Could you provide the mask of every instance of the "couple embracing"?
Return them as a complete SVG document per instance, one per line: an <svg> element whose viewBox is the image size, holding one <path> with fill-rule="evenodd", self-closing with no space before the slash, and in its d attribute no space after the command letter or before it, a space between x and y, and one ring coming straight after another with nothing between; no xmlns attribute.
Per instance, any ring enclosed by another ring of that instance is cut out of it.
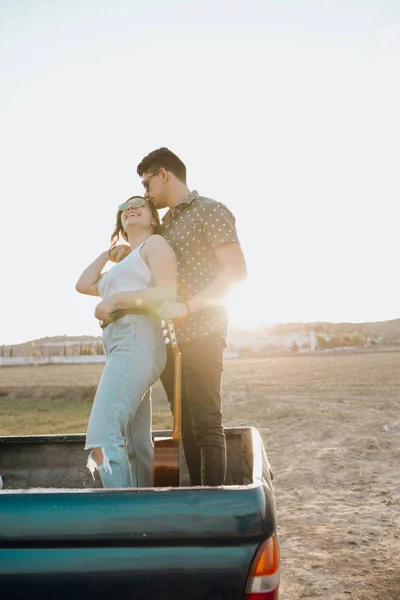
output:
<svg viewBox="0 0 400 600"><path fill-rule="evenodd" d="M151 487L153 483L153 445L151 433L151 386L160 378L171 406L173 406L173 357L171 348L164 343L161 320L173 320L182 358L182 398L181 413L182 441L192 486L215 486L224 484L226 465L226 447L221 408L221 388L224 350L227 336L227 314L221 301L233 284L245 278L246 268L235 225L235 218L225 205L191 191L187 186L185 164L168 148L160 148L147 155L136 168L145 190L144 196L133 196L118 207L115 228L111 237L111 247L94 260L83 272L76 285L77 292L102 297L94 312L102 327L106 362L95 397L88 426L85 448L89 450L88 466L91 471L98 470L104 487ZM101 273L109 260L116 263L109 271ZM168 209L160 223L158 209ZM122 239L130 245L117 244Z"/></svg>

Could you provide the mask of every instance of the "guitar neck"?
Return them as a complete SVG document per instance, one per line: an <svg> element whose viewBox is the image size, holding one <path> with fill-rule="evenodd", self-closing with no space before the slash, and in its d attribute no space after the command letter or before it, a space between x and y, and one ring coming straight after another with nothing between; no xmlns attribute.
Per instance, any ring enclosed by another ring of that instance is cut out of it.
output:
<svg viewBox="0 0 400 600"><path fill-rule="evenodd" d="M172 438L179 441L181 433L181 354L178 347L173 348L174 362L174 385L173 408L173 423Z"/></svg>

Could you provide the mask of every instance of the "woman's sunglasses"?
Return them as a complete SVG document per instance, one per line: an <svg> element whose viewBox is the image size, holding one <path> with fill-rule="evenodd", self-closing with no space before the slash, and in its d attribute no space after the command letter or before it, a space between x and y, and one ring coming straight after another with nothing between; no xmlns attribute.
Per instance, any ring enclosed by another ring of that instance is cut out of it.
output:
<svg viewBox="0 0 400 600"><path fill-rule="evenodd" d="M130 208L138 208L142 207L146 204L146 200L144 198L140 197L135 197L138 199L130 199L124 203L118 206L118 210L124 211Z"/></svg>

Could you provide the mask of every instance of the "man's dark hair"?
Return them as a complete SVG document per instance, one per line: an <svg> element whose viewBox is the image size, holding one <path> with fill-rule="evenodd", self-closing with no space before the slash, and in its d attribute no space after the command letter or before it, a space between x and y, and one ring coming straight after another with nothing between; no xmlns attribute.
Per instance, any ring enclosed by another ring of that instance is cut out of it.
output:
<svg viewBox="0 0 400 600"><path fill-rule="evenodd" d="M186 167L179 157L167 148L166 147L162 147L151 152L146 156L142 160L137 167L137 172L140 177L145 173L157 172L162 166L167 171L171 172L181 181L186 184Z"/></svg>

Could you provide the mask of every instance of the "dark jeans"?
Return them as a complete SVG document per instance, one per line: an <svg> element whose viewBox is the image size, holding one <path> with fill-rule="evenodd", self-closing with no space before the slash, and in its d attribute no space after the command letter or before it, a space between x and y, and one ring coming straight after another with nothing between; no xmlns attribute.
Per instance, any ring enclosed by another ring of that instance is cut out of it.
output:
<svg viewBox="0 0 400 600"><path fill-rule="evenodd" d="M222 424L221 401L221 389L223 365L223 351L225 344L221 337L216 334L204 336L179 344L182 362L181 428L183 447L192 485L200 485L215 486L224 484L226 469L226 443ZM161 376L161 380L165 390L172 409L173 403L173 360L172 349L168 345L166 366Z"/></svg>

